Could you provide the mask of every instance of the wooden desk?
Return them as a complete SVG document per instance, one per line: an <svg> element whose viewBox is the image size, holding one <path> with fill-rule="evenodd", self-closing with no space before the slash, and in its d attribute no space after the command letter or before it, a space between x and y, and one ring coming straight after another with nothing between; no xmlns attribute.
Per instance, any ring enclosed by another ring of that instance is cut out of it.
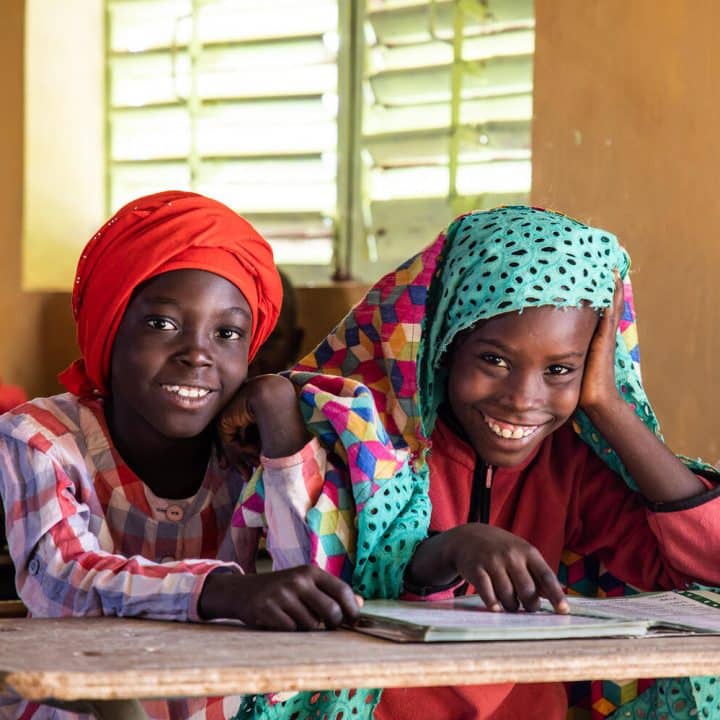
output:
<svg viewBox="0 0 720 720"><path fill-rule="evenodd" d="M326 688L425 686L465 683L519 682L696 675L720 675L720 636L703 637L434 644L398 644L347 631L307 633L271 633L218 625L196 625L110 618L90 619L0 619L0 682L28 699L93 700L218 695Z"/></svg>

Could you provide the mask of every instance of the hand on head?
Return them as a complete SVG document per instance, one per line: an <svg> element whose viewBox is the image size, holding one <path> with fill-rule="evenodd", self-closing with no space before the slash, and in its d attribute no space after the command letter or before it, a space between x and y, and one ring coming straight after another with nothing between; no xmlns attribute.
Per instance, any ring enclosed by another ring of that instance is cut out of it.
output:
<svg viewBox="0 0 720 720"><path fill-rule="evenodd" d="M612 305L605 310L599 321L588 351L579 401L579 407L586 411L600 408L606 405L609 400L617 401L619 397L615 381L615 361L617 332L624 305L624 294L622 280L616 270L616 282Z"/></svg>
<svg viewBox="0 0 720 720"><path fill-rule="evenodd" d="M244 575L232 573L212 573L206 580L198 605L200 615L206 619L231 618L240 620L252 627L283 631L333 629L344 623L352 624L357 618L363 600L355 595L349 585L318 567L306 565L285 570L256 575Z"/></svg>

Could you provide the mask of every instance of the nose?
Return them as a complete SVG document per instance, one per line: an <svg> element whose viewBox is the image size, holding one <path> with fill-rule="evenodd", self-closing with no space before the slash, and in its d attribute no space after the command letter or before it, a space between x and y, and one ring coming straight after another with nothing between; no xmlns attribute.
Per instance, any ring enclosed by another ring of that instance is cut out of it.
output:
<svg viewBox="0 0 720 720"><path fill-rule="evenodd" d="M200 328L187 328L180 337L181 344L176 356L177 360L184 365L191 367L199 367L210 366L214 364L210 338L207 333Z"/></svg>
<svg viewBox="0 0 720 720"><path fill-rule="evenodd" d="M533 372L515 371L506 379L504 401L509 410L519 413L527 412L543 406L544 402L544 392L545 384L542 377Z"/></svg>

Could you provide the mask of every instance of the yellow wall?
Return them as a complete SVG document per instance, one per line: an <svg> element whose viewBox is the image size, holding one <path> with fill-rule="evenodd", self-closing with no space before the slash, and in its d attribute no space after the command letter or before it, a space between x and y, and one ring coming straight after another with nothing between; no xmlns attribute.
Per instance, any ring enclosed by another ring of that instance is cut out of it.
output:
<svg viewBox="0 0 720 720"><path fill-rule="evenodd" d="M720 114L720 54L717 50L716 31L720 23L720 5L714 0L631 0L536 0L535 113L533 135L533 203L557 209L615 232L631 253L645 382L670 444L676 451L717 460L720 456L720 287L718 280L720 212L717 178L720 165L720 136L716 125Z"/></svg>
<svg viewBox="0 0 720 720"><path fill-rule="evenodd" d="M78 254L86 240L104 220L104 119L103 76L104 62L102 0L25 0L24 102L25 106L23 256L23 286L28 289L65 290L72 281Z"/></svg>
<svg viewBox="0 0 720 720"><path fill-rule="evenodd" d="M20 383L33 393L43 390L44 358L44 343L40 330L44 297L37 294L26 293L21 290L21 245L23 164L23 0L3 0L0 16L0 97L3 101L0 116L0 247L1 251L0 272L0 315L2 326L0 337L0 378L10 382Z"/></svg>

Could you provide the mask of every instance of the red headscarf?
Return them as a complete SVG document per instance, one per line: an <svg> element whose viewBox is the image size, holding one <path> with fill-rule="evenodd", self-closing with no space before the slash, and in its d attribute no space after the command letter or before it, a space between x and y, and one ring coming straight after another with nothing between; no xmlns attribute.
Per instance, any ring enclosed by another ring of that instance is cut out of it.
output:
<svg viewBox="0 0 720 720"><path fill-rule="evenodd" d="M192 269L209 271L230 281L242 292L252 311L252 336L249 351L250 360L275 327L282 300L282 287L270 246L251 225L228 207L212 199L193 193L178 191L168 191L142 197L125 205L90 239L79 259L73 290L72 303L82 357L59 375L59 379L68 390L77 395L108 394L111 354L118 328L134 290L148 279L170 270Z"/></svg>

